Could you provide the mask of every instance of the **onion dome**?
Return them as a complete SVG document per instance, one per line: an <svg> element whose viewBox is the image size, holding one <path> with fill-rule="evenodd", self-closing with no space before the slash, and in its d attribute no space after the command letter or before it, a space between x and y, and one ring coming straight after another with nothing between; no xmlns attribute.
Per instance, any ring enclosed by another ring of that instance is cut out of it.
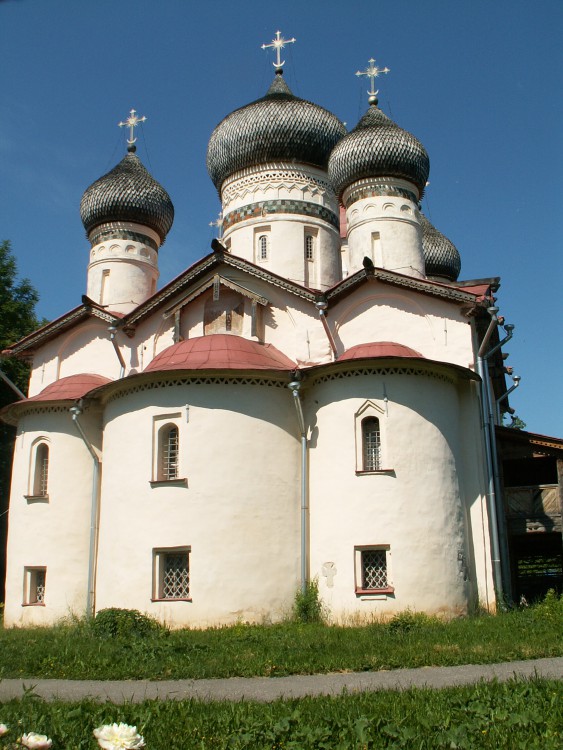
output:
<svg viewBox="0 0 563 750"><path fill-rule="evenodd" d="M427 277L452 281L457 281L461 268L461 261L459 252L453 243L435 228L425 216L421 214L423 255L425 263L425 272Z"/></svg>
<svg viewBox="0 0 563 750"><path fill-rule="evenodd" d="M290 371L296 368L296 364L271 344L263 344L231 334L213 334L206 336L183 340L167 348L157 355L145 369L144 372L156 372L170 370L274 370Z"/></svg>
<svg viewBox="0 0 563 750"><path fill-rule="evenodd" d="M265 96L233 112L223 119L212 133L207 149L207 166L209 174L218 191L225 180L237 171L256 165L279 161L288 161L311 165L325 169L331 151L346 132L344 125L331 113L322 107L293 95L278 68L274 80Z"/></svg>
<svg viewBox="0 0 563 750"><path fill-rule="evenodd" d="M133 222L150 228L158 234L162 243L171 227L174 219L174 207L168 194L164 189L149 173L134 152L134 146L130 146L127 155L109 172L93 183L84 193L80 207L81 219L88 235L97 226L111 222Z"/></svg>
<svg viewBox="0 0 563 750"><path fill-rule="evenodd" d="M347 187L362 178L377 177L394 177L404 179L416 185L421 197L427 181L429 170L429 157L424 147L413 135L399 127L376 106L378 100L374 99L373 103L354 129L337 144L329 158L329 176L339 199Z"/></svg>

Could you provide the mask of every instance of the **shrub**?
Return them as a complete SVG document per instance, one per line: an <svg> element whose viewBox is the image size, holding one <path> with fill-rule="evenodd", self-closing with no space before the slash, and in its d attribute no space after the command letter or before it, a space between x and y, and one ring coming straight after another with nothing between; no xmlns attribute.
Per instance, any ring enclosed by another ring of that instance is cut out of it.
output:
<svg viewBox="0 0 563 750"><path fill-rule="evenodd" d="M404 633L414 631L419 631L429 626L434 621L428 615L418 612L414 612L408 609L395 615L388 623L388 627L391 632L400 633Z"/></svg>
<svg viewBox="0 0 563 750"><path fill-rule="evenodd" d="M293 615L296 621L307 623L316 623L323 622L325 618L324 606L319 594L318 581L316 578L306 583L305 590L300 589L296 592L294 600Z"/></svg>
<svg viewBox="0 0 563 750"><path fill-rule="evenodd" d="M167 632L166 628L153 618L138 611L118 608L107 608L99 611L92 622L92 629L96 635L103 638L126 637L147 637Z"/></svg>

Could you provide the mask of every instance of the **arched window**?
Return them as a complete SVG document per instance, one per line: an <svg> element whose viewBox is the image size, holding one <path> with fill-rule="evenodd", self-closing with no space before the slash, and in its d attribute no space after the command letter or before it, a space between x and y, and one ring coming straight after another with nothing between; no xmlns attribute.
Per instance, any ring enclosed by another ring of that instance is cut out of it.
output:
<svg viewBox="0 0 563 750"><path fill-rule="evenodd" d="M47 444L42 442L37 445L35 453L35 460L32 495L36 497L46 497L48 493L48 481L49 459L49 448Z"/></svg>
<svg viewBox="0 0 563 750"><path fill-rule="evenodd" d="M363 471L378 471L381 467L381 439L379 419L372 417L368 417L362 420L362 438L363 460Z"/></svg>
<svg viewBox="0 0 563 750"><path fill-rule="evenodd" d="M162 481L178 479L179 474L179 431L177 426L173 424L169 424L162 427L159 432L158 480Z"/></svg>
<svg viewBox="0 0 563 750"><path fill-rule="evenodd" d="M310 261L314 261L314 237L310 234L305 235L305 259Z"/></svg>
<svg viewBox="0 0 563 750"><path fill-rule="evenodd" d="M258 251L260 260L266 260L268 257L268 239L267 235L261 235L258 240Z"/></svg>

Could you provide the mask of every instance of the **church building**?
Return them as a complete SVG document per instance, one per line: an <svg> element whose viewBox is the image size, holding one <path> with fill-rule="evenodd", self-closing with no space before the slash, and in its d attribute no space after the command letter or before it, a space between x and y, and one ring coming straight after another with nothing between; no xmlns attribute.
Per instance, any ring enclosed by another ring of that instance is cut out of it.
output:
<svg viewBox="0 0 563 750"><path fill-rule="evenodd" d="M85 190L80 211L89 243L86 290L79 305L3 352L32 363L28 397L5 408L1 418L17 426L9 518L5 625L49 625L68 615L91 615L106 607L136 608L176 628L279 620L290 612L296 591L317 579L320 596L334 620L385 618L407 609L455 616L479 603L492 610L501 586L503 535L495 502L495 480L486 423L505 387L499 342L503 324L494 300L498 278L461 281L459 250L422 215L420 205L430 170L425 146L380 110L373 82L382 71L371 61L364 74L372 81L367 111L350 133L331 111L293 95L284 79L280 51L287 42L278 33L272 44L277 55L273 82L265 95L227 115L210 135L207 168L221 199L221 229L209 253L159 290L159 260L175 215L168 192L151 176L135 152L136 112L131 111L129 148L121 162ZM487 368L487 352L497 346L496 377Z"/></svg>

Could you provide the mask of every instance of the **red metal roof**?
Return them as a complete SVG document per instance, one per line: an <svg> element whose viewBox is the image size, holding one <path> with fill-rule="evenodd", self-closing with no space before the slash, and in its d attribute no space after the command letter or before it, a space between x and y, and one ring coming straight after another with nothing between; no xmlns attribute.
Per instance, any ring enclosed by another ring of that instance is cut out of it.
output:
<svg viewBox="0 0 563 750"><path fill-rule="evenodd" d="M422 354L406 346L392 342L372 342L370 343L360 344L350 348L338 357L338 361L369 358L394 357L398 357L402 358L407 357L423 358Z"/></svg>
<svg viewBox="0 0 563 750"><path fill-rule="evenodd" d="M191 370L224 369L247 370L293 370L297 365L271 344L263 344L230 334L214 334L185 340L171 346L156 356L143 372L153 372L165 370Z"/></svg>
<svg viewBox="0 0 563 750"><path fill-rule="evenodd" d="M93 389L111 382L111 380L103 376L92 374L78 374L62 378L50 384L38 394L28 399L27 401L44 401L75 400L81 398Z"/></svg>

